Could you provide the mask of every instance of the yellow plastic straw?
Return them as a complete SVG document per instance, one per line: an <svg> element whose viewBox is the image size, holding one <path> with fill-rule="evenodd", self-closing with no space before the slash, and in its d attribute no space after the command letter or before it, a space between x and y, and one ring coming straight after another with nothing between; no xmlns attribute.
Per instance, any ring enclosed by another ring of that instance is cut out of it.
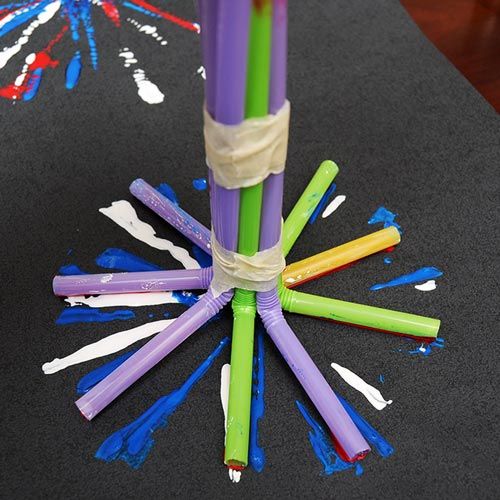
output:
<svg viewBox="0 0 500 500"><path fill-rule="evenodd" d="M391 226L357 239L302 260L291 264L286 267L283 272L282 277L283 282L286 287L294 287L309 280L317 278L338 268L395 245L399 243L401 239L400 234L396 228Z"/></svg>

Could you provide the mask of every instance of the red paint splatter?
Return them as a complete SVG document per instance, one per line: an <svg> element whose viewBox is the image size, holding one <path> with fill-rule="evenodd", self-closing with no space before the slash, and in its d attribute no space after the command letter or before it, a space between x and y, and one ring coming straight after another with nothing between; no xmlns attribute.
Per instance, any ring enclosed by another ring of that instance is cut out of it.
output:
<svg viewBox="0 0 500 500"><path fill-rule="evenodd" d="M120 17L119 12L112 0L102 0L101 2L101 6L105 14L113 23L116 27L120 27Z"/></svg>
<svg viewBox="0 0 500 500"><path fill-rule="evenodd" d="M132 3L160 16L161 17L172 22L185 29L192 31L198 32L198 26L191 22L174 15L168 12L160 10L147 2L143 0L131 0L131 4Z"/></svg>
<svg viewBox="0 0 500 500"><path fill-rule="evenodd" d="M65 25L60 31L49 43L43 50L35 54L35 58L33 62L29 64L25 77L21 85L10 84L4 87L0 87L0 97L1 97L13 100L20 100L25 92L31 88L35 82L32 77L34 71L38 69L55 68L59 63L59 61L51 57L50 53L53 48L62 38L68 29L68 25Z"/></svg>
<svg viewBox="0 0 500 500"><path fill-rule="evenodd" d="M393 252L395 250L396 246L391 246L381 252L389 253Z"/></svg>

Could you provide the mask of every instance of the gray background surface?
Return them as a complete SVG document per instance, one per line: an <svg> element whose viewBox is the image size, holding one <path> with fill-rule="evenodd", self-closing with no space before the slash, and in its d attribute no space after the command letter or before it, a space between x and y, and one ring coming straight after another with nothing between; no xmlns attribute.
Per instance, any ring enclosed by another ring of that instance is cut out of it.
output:
<svg viewBox="0 0 500 500"><path fill-rule="evenodd" d="M339 163L338 192L348 198L335 214L308 227L290 255L290 262L370 232L369 215L382 203L397 213L405 234L390 266L384 265L382 254L302 288L329 296L441 318L446 348L425 359L396 351L411 348L404 339L289 314L290 323L326 377L395 447L395 455L384 461L374 453L365 460L365 474L357 478L352 471L324 478L307 438L308 427L294 405L296 399L307 402L306 396L273 345L266 339L266 413L260 427L268 464L261 475L248 470L238 485L231 484L222 465L223 415L219 400L219 370L230 354L227 349L163 429L155 433L156 444L144 466L134 473L125 463L101 464L92 456L104 438L139 414L160 397L178 386L230 330L230 313L194 335L91 423L83 421L73 404L77 379L104 361L100 359L44 377L41 364L107 335L148 321L147 312L160 313L167 308L139 308L136 320L103 324L54 325L64 304L51 294L51 278L62 264L72 262L91 272L99 271L92 260L107 247L119 247L175 269L180 265L166 254L136 241L97 211L117 199L130 199L141 217L178 245L186 241L128 195L128 184L139 175L154 185L165 180L174 186L184 207L208 225L208 192L198 193L191 187L192 178L204 176L201 112L203 85L196 71L200 64L198 37L175 26L121 10L123 16L157 25L170 43L164 49L127 23L118 31L99 13L93 15L101 66L94 75L86 64L79 86L71 93L64 88L64 65L47 73L35 101L15 105L1 100L1 147L2 335L1 497L102 498L172 497L447 498L498 497L498 405L493 375L498 354L498 171L500 156L498 115L440 53L422 35L396 0L323 1L290 2L289 97L293 105L284 208L286 215L322 159L330 158ZM332 361L346 366L378 386L379 373L387 378L381 392L395 402L381 413L373 409L361 395L342 382L329 366ZM425 294L409 286L370 293L370 285L431 264L445 270L436 290ZM149 77L165 94L164 104L151 106L138 99L130 70L123 67L117 51L125 45L133 50ZM163 7L192 19L196 16L192 2L175 1ZM3 85L14 79L22 63L24 52L0 74ZM59 28L49 23L29 43L44 43ZM66 62L73 52L69 38L54 53Z"/></svg>

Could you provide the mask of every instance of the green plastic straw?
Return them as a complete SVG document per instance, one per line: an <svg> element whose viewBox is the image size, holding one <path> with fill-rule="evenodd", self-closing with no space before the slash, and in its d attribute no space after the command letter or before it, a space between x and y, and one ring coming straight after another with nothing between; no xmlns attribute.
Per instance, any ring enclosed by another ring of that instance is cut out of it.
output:
<svg viewBox="0 0 500 500"><path fill-rule="evenodd" d="M440 327L440 320L412 314L333 299L287 289L280 283L279 288L280 299L283 309L289 312L328 319L338 322L389 332L394 332L415 337L428 338L436 338Z"/></svg>
<svg viewBox="0 0 500 500"><path fill-rule="evenodd" d="M284 257L288 254L307 223L312 214L326 191L338 173L340 168L331 160L326 160L321 163L316 172L285 221L283 229L282 243Z"/></svg>
<svg viewBox="0 0 500 500"><path fill-rule="evenodd" d="M247 290L237 289L232 302L234 321L231 354L231 363L225 455L225 464L246 466L248 462L253 351L256 306L255 293ZM245 118L265 116L268 112L272 24L272 7L270 1L266 1L257 8L252 4L247 75L247 85ZM251 256L259 250L260 220L262 204L263 182L255 186L240 189L240 199L238 253Z"/></svg>

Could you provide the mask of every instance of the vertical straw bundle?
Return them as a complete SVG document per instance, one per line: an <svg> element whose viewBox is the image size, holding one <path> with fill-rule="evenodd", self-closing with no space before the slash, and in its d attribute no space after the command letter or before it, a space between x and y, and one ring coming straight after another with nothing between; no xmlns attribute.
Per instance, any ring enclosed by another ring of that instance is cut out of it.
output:
<svg viewBox="0 0 500 500"><path fill-rule="evenodd" d="M325 421L336 443L351 462L362 458L370 449L362 435L284 318L282 309L347 323L420 337L435 338L439 327L439 320L316 296L287 289L282 285L282 277L272 273L271 287L262 288L257 278L247 286L236 286L218 293L213 287L222 264L218 248L254 265L258 256L274 249L281 259L288 253L320 199L338 172L338 167L332 162L324 162L293 209L282 230L283 171L267 173L260 181L244 185L222 186L209 164L210 198L212 233L182 209L174 205L140 178L129 187L133 194L214 258L214 269L117 273L103 283L100 275L58 277L54 278L54 292L60 295L136 292L183 289L209 289L201 299L75 403L89 421L125 390L218 312L232 299L233 331L225 461L230 466L246 466L248 461L254 332L257 311L271 338ZM251 121L258 128L271 116L278 116L287 105L286 96L287 0L200 0L202 51L207 78L205 84L205 105L208 116L217 126L234 127L239 131ZM384 230L373 234L288 267L284 275L294 276L299 272L312 279L342 263L363 257L399 242L399 236Z"/></svg>

